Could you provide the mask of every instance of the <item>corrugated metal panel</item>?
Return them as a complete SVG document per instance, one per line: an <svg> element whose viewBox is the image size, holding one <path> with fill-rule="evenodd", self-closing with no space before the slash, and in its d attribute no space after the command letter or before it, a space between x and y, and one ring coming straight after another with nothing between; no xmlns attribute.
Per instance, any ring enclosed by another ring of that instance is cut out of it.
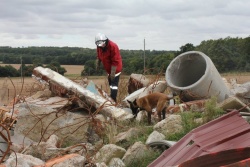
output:
<svg viewBox="0 0 250 167"><path fill-rule="evenodd" d="M248 122L240 116L239 111L235 110L216 119L193 130L185 136L173 146L167 150L162 153L160 157L159 157L153 162L148 167L162 167L178 165L188 160L204 155L225 150L240 148L245 147L250 147L250 126Z"/></svg>

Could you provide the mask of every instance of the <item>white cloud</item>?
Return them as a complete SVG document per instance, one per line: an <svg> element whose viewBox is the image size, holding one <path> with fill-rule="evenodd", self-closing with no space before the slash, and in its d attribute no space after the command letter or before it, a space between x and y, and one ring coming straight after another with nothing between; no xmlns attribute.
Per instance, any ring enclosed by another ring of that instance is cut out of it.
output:
<svg viewBox="0 0 250 167"><path fill-rule="evenodd" d="M197 45L203 40L223 38L230 36L233 37L248 37L250 24L249 18L250 14L250 1L246 0L212 0L208 1L204 0L136 0L138 1L130 0L125 1L121 0L112 1L110 0L52 0L2 0L0 8L0 46L11 46L15 47L28 46L71 46L95 48L94 41L95 34L99 32L105 33L109 38L118 44L121 49L143 49L143 39L146 38L146 49L167 50L178 50L180 46L190 43Z"/></svg>

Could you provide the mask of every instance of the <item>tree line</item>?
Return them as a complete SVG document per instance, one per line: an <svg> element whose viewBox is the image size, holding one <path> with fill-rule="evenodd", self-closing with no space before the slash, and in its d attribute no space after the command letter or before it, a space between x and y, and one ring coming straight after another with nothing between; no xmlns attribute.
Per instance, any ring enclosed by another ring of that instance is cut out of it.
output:
<svg viewBox="0 0 250 167"><path fill-rule="evenodd" d="M123 74L129 75L132 73L138 73L155 74L164 73L167 67L174 58L182 53L189 51L200 51L210 57L219 72L250 72L250 36L245 38L232 38L230 37L213 40L205 40L195 47L192 43L188 43L182 46L177 50L170 51L164 50L144 50L133 50L120 50L123 60ZM31 76L33 69L38 66L43 66L56 71L63 75L67 71L59 65L84 65L84 69L81 73L81 75L103 75L104 71L95 71L96 49L73 47L32 47L14 48L6 46L2 46L0 49L0 61L5 64L22 64L18 70L10 66L3 67L0 63L0 77L12 76Z"/></svg>

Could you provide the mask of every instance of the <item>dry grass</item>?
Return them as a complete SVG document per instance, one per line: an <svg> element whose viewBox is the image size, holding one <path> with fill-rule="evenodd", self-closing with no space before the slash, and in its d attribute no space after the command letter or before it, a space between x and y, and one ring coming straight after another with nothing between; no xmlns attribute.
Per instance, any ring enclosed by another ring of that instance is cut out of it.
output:
<svg viewBox="0 0 250 167"><path fill-rule="evenodd" d="M31 77L27 77L23 78L17 77L19 78L0 78L0 105L10 103L16 95L25 96L29 96L33 94L37 91L42 88L38 82L32 78ZM79 65L80 66L70 65L63 65L61 66L65 67L68 72L65 76L72 80L76 82L79 82L84 78L80 77L80 71L82 70L83 66ZM109 93L109 89L108 82L106 76L87 76L87 78L90 82L91 79L94 83L105 91ZM121 75L120 79L118 96L117 99L119 101L123 100L127 94L128 78L130 77L128 76ZM231 78L236 78L238 83L243 84L241 83L249 82L250 80L250 73L230 73L225 74L222 74L222 76L229 80ZM151 80L156 80L158 76L151 76L149 77L153 79ZM19 68L18 65L15 65L15 68ZM163 77L160 79L164 79L164 75Z"/></svg>
<svg viewBox="0 0 250 167"><path fill-rule="evenodd" d="M0 106L4 104L6 105L13 100L15 96L19 95L23 97L25 97L30 96L34 94L38 91L44 89L44 86L41 86L38 81L31 77L27 77L23 78L19 77L13 77L9 78L5 77L6 78L0 78ZM109 93L109 88L107 78L106 76L90 76L86 77L89 81L93 81L97 86L101 88L108 93ZM127 93L127 88L128 76L121 76L119 86L120 89L118 93L118 101L122 100ZM67 77L77 83L79 83L82 81L83 77Z"/></svg>
<svg viewBox="0 0 250 167"><path fill-rule="evenodd" d="M22 77L6 78L8 77L2 78L0 76L0 105L9 103L9 102L13 100L16 95L25 96L29 96L33 94L40 89L42 89L37 82L33 78L29 77L21 78ZM65 74L65 76L71 76L71 75L75 76L73 79L73 77L69 79L78 80L82 79L79 77L84 66L82 65L62 65L67 71ZM2 66L10 65L17 69L21 68L20 67L20 64L0 64ZM101 83L101 78L96 78L98 84L103 85L103 83Z"/></svg>
<svg viewBox="0 0 250 167"><path fill-rule="evenodd" d="M229 82L229 78L230 79L234 78L237 79L237 83L242 84L248 82L250 82L250 73L224 73L226 74L221 74L222 77L225 77Z"/></svg>

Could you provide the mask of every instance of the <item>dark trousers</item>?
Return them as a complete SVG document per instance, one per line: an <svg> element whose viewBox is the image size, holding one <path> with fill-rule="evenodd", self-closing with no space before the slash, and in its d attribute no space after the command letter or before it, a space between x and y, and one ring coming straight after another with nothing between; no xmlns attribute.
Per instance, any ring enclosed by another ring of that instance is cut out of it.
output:
<svg viewBox="0 0 250 167"><path fill-rule="evenodd" d="M113 81L112 82L109 76L108 79L108 80L110 88L110 95L112 99L116 102L117 92L118 94L118 89L119 79L120 75L119 75L115 77Z"/></svg>

